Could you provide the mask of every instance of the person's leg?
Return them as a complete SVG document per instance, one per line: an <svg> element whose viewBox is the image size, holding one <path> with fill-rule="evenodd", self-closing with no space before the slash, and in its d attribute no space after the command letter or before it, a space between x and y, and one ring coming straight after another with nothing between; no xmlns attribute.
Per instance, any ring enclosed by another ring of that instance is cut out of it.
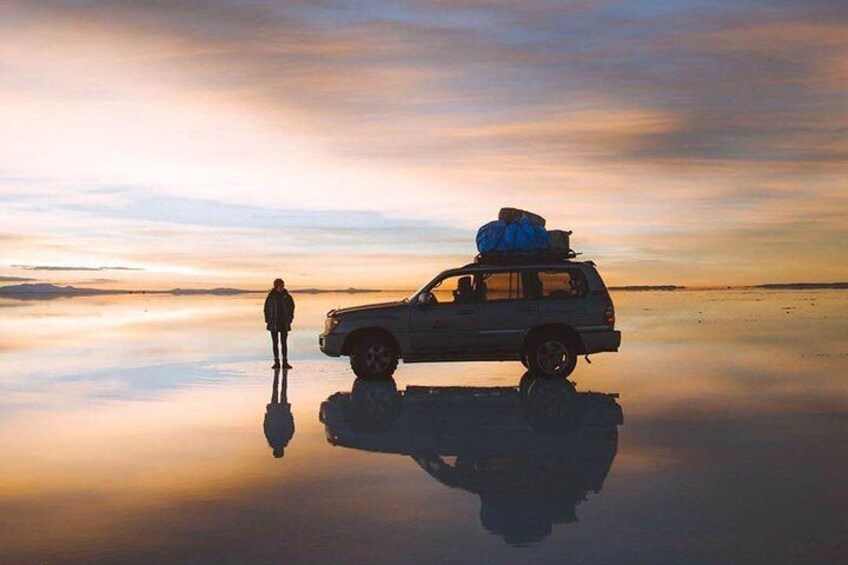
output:
<svg viewBox="0 0 848 565"><path fill-rule="evenodd" d="M278 332L274 331L270 331L271 335L273 352L274 356L275 364L279 362L280 356L279 358L278 339Z"/></svg>
<svg viewBox="0 0 848 565"><path fill-rule="evenodd" d="M287 340L288 332L284 331L280 332L281 350L283 363L287 365L288 364L287 345Z"/></svg>

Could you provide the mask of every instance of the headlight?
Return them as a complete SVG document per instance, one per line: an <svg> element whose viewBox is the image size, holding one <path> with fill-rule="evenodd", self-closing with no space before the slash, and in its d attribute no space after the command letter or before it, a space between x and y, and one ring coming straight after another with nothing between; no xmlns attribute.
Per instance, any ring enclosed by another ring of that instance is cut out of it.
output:
<svg viewBox="0 0 848 565"><path fill-rule="evenodd" d="M326 334L330 332L336 327L337 327L341 320L337 317L327 317L325 320L324 330Z"/></svg>

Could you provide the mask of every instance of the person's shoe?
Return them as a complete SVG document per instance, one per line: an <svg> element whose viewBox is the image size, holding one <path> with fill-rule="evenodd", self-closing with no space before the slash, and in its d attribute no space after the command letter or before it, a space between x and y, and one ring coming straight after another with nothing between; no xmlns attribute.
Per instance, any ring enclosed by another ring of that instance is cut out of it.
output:
<svg viewBox="0 0 848 565"><path fill-rule="evenodd" d="M293 368L292 365L289 364L288 361L284 361L283 364L283 368L286 369L291 369Z"/></svg>
<svg viewBox="0 0 848 565"><path fill-rule="evenodd" d="M281 365L280 364L279 360L275 360L274 364L272 366L273 369L279 369Z"/></svg>

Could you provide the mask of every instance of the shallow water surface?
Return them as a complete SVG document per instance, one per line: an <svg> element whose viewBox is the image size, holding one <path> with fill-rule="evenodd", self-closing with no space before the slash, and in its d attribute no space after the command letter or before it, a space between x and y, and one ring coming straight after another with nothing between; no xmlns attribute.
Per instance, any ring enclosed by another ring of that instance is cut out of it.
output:
<svg viewBox="0 0 848 565"><path fill-rule="evenodd" d="M848 561L848 379L848 295L841 291L622 292L614 296L624 346L618 354L594 355L591 366L581 360L574 375L582 412L576 421L557 420L560 389L526 379L519 363L400 365L394 387L357 386L345 360L324 358L317 349L317 335L329 308L386 299L385 295L297 295L297 322L289 343L294 370L276 376L270 366L270 340L262 322L262 295L228 297L124 296L0 302L0 562L351 562L783 563Z"/></svg>

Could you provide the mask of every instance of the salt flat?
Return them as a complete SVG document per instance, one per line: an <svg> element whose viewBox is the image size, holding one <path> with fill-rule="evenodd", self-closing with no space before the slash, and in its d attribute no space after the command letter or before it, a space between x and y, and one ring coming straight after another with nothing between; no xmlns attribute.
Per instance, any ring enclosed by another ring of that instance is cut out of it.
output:
<svg viewBox="0 0 848 565"><path fill-rule="evenodd" d="M0 545L2 562L371 562L772 563L842 561L847 557L848 490L843 475L848 463L848 305L845 290L614 292L623 345L620 353L594 356L591 366L581 361L573 377L579 391L618 392L623 414L614 459L601 487L559 514L535 514L533 505L501 509L508 520L548 520L533 540L520 543L492 530L481 493L439 482L408 456L332 446L318 414L321 403L336 391L350 391L354 378L344 359L327 359L317 349L324 313L331 308L386 299L386 295L299 295L286 392L295 428L282 458L274 458L262 427L273 396L269 340L262 321L262 296L100 296L0 302ZM517 387L524 369L517 363L401 365L395 376L397 386Z"/></svg>

